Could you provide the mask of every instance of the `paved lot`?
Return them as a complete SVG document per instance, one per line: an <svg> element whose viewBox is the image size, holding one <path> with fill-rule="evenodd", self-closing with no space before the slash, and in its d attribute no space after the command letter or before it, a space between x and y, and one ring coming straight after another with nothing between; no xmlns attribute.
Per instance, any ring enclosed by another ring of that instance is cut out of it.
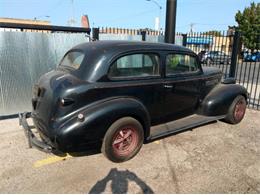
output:
<svg viewBox="0 0 260 195"><path fill-rule="evenodd" d="M10 120L0 121L0 193L99 193L103 192L108 193L195 193L260 193L260 111L248 110L245 119L238 125L229 125L222 122L218 122L169 137L165 139L145 145L137 156L131 161L121 164L114 164L105 159L101 154L84 157L69 157L63 158L43 153L34 149L28 149L23 132L17 124L17 120Z"/></svg>

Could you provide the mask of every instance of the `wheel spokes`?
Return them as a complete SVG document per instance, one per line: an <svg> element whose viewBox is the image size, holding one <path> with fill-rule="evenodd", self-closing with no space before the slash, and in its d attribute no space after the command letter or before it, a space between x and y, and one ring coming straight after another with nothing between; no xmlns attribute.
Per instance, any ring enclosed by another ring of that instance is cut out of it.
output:
<svg viewBox="0 0 260 195"><path fill-rule="evenodd" d="M119 131L119 132L116 138L113 143L113 145L114 145L124 142L131 136L132 132L129 128L127 131L126 129L125 133L123 130ZM129 143L128 140L127 143Z"/></svg>
<svg viewBox="0 0 260 195"><path fill-rule="evenodd" d="M115 139L114 140L112 144L114 147L123 152L124 150L128 150L127 149L132 143L132 135L133 131L129 128L127 129L123 129L118 132Z"/></svg>
<svg viewBox="0 0 260 195"><path fill-rule="evenodd" d="M236 105L235 107L235 111L234 114L236 119L239 120L243 117L244 113L245 113L246 105L243 101L239 101Z"/></svg>
<svg viewBox="0 0 260 195"><path fill-rule="evenodd" d="M124 138L118 138L120 139L116 139L113 143L113 145L119 144L120 143L124 141Z"/></svg>
<svg viewBox="0 0 260 195"><path fill-rule="evenodd" d="M125 143L121 142L118 147L119 150L123 150L124 146L124 144Z"/></svg>
<svg viewBox="0 0 260 195"><path fill-rule="evenodd" d="M128 132L123 136L125 140L126 139L130 136L131 136L132 132L130 129L126 131Z"/></svg>
<svg viewBox="0 0 260 195"><path fill-rule="evenodd" d="M122 130L119 132L119 133L121 137L124 137L124 134Z"/></svg>

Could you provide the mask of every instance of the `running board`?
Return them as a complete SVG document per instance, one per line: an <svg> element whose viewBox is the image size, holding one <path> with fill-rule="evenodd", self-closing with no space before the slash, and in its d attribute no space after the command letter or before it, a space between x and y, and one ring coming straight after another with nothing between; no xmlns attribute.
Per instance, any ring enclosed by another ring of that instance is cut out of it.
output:
<svg viewBox="0 0 260 195"><path fill-rule="evenodd" d="M194 114L195 115L193 115L180 119L166 123L160 125L152 126L150 130L150 135L147 139L148 142L161 138L168 136L175 133L193 128L205 124L218 120L225 118L225 115L219 116L206 116Z"/></svg>

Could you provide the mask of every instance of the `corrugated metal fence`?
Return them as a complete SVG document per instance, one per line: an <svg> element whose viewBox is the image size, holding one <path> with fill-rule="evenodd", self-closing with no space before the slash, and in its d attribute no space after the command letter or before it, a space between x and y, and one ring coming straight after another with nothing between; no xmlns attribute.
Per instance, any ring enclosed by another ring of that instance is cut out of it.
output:
<svg viewBox="0 0 260 195"><path fill-rule="evenodd" d="M31 110L31 92L32 86L39 78L43 74L55 68L61 58L67 50L76 45L83 42L87 42L89 40L84 33L48 33L26 32L12 32L8 31L6 32L0 32L0 116L14 114L25 111Z"/></svg>

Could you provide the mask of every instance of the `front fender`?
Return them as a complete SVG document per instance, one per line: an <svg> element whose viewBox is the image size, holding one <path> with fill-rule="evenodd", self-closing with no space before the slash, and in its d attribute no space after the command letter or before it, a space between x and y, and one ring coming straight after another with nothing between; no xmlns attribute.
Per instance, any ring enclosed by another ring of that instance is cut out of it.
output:
<svg viewBox="0 0 260 195"><path fill-rule="evenodd" d="M243 95L246 99L247 101L248 94L246 90L243 86L236 84L220 84L215 87L215 88L211 90L207 96L204 99L199 107L198 112L200 114L208 116L215 116L226 115L230 106L235 98L239 95Z"/></svg>
<svg viewBox="0 0 260 195"><path fill-rule="evenodd" d="M150 127L150 117L144 105L139 101L133 98L124 97L120 97L101 102L95 105L87 108L79 112L84 115L83 119L78 119L78 113L71 117L68 121L61 125L57 133L56 137L58 144L63 148L62 151L70 151L81 147L86 144L94 142L101 142L107 130L112 123L121 117L130 116L139 120L144 128L144 132L146 137L148 136Z"/></svg>

